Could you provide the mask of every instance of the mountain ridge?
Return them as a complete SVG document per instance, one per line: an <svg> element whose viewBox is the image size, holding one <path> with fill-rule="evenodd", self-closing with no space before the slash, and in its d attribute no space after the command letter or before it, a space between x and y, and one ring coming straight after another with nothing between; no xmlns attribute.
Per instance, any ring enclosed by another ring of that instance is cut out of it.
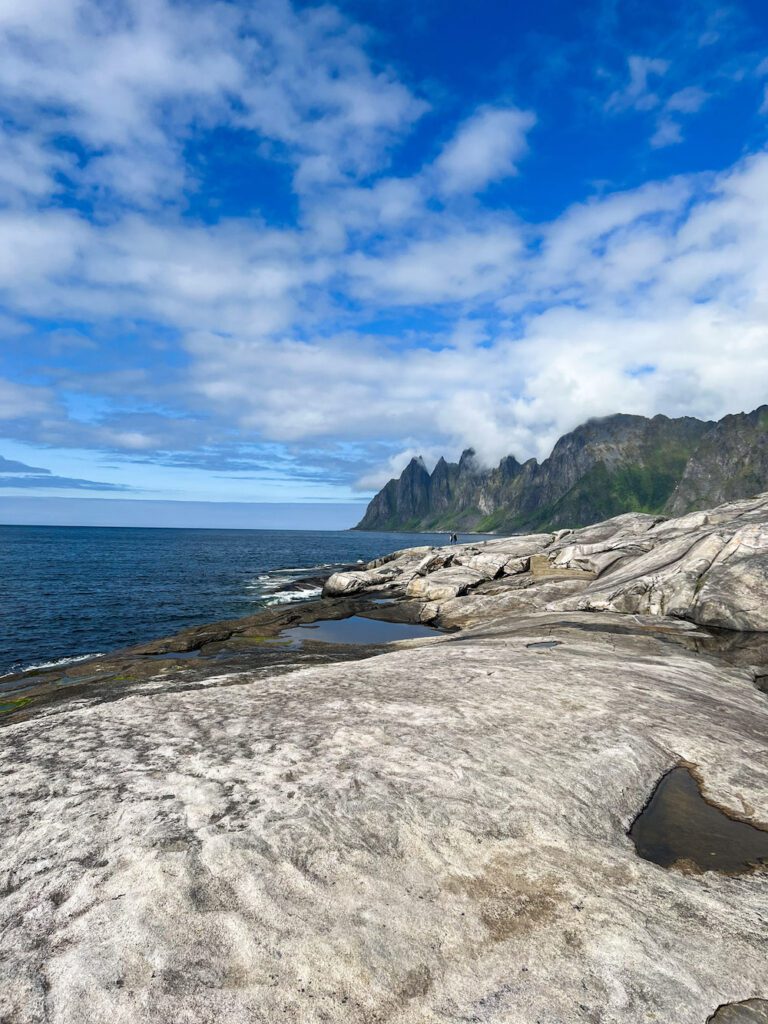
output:
<svg viewBox="0 0 768 1024"><path fill-rule="evenodd" d="M473 449L466 448L457 464L440 458L430 474L421 456L413 458L399 477L391 480L374 496L356 530L516 532L537 529L585 526L624 512L639 512L679 514L699 506L747 497L768 487L768 404L748 413L731 414L717 421L659 415L651 418L623 413L588 420L557 440L549 456L540 463L534 457L522 463L510 454L490 469L479 466Z"/></svg>

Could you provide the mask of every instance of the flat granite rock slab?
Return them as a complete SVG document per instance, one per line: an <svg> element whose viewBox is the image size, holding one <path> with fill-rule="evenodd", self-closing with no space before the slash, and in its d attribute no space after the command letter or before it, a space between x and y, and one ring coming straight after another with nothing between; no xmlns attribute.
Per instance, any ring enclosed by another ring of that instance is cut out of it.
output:
<svg viewBox="0 0 768 1024"><path fill-rule="evenodd" d="M665 771L680 762L694 767L708 801L754 824L768 825L768 701L748 672L645 635L565 630L556 648L527 647L554 634L556 614L516 622L514 633L449 639L360 661L253 679L225 677L198 691L130 695L114 703L70 708L5 727L0 755L0 1020L8 1024L272 1024L277 1021L418 1024L478 1021L500 1024L702 1024L725 1004L768 996L768 873L738 876L665 869L639 858L626 832Z"/></svg>

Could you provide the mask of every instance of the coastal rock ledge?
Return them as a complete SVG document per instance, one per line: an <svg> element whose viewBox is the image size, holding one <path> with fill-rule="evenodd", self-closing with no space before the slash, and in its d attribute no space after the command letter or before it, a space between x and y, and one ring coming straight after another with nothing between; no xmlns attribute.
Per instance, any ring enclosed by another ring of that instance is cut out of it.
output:
<svg viewBox="0 0 768 1024"><path fill-rule="evenodd" d="M114 691L108 701L83 694L3 727L0 886L0 1021L4 1024L241 1024L287 1022L363 1024L574 1024L703 1024L708 1020L761 1020L768 994L768 872L761 867L734 876L680 861L667 868L641 858L627 832L668 770L687 766L706 800L741 821L768 828L768 652L768 494L671 520L634 514L578 530L403 552L327 581L328 595L367 592L393 598L400 613L456 631L399 643L383 655L269 676L241 672L215 675L187 687L161 680L139 692Z"/></svg>

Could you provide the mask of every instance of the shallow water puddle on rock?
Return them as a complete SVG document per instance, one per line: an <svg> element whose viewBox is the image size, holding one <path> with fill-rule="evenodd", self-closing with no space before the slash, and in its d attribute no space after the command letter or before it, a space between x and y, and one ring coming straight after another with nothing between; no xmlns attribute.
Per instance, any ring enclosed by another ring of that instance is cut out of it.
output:
<svg viewBox="0 0 768 1024"><path fill-rule="evenodd" d="M282 637L288 638L297 643L305 641L318 641L326 643L347 644L368 644L387 643L398 640L440 636L440 631L423 625L389 622L357 616L352 616L341 620L320 620L313 623L292 628L281 633Z"/></svg>
<svg viewBox="0 0 768 1024"><path fill-rule="evenodd" d="M677 767L668 772L658 784L649 802L635 820L629 833L640 856L664 867L685 866L728 873L745 873L768 861L768 832L747 823L733 819L704 799L694 778L686 767Z"/></svg>
<svg viewBox="0 0 768 1024"><path fill-rule="evenodd" d="M546 641L538 641L525 644L527 649L538 650L549 650L561 645L561 641L553 640Z"/></svg>
<svg viewBox="0 0 768 1024"><path fill-rule="evenodd" d="M724 1004L709 1018L707 1024L768 1024L768 1001L761 999L750 999L737 1003Z"/></svg>

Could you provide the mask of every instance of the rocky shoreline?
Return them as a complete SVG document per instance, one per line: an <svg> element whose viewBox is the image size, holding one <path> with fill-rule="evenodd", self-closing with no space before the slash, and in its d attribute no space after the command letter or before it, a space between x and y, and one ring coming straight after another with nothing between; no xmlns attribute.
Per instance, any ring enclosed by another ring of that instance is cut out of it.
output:
<svg viewBox="0 0 768 1024"><path fill-rule="evenodd" d="M629 832L668 771L684 765L708 805L760 830L768 828L768 504L767 494L672 520L633 514L578 530L403 551L325 580L323 599L271 608L245 619L205 626L88 662L4 679L1 700L3 786L0 883L0 1018L4 1024L142 1022L442 1022L694 1024L768 1020L768 872L757 862L737 874L681 857L665 867L639 856ZM434 634L387 644L295 640L295 629L351 618L434 627ZM668 830L687 826L670 811Z"/></svg>

